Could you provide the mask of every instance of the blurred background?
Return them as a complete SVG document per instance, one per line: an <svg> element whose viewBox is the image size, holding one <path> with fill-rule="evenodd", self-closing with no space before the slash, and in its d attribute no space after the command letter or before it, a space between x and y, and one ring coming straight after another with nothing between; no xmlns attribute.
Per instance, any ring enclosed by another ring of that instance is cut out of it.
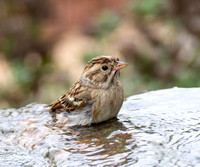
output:
<svg viewBox="0 0 200 167"><path fill-rule="evenodd" d="M99 0L19 0L0 0L0 108L13 107L19 107L33 102L44 103L51 103L66 92L72 83L79 78L85 65L92 58L102 54L115 56L129 63L128 67L122 71L120 79L124 86L126 96L141 93L152 90L174 87L196 87L200 85L200 79L199 75L200 69L200 0Z"/></svg>

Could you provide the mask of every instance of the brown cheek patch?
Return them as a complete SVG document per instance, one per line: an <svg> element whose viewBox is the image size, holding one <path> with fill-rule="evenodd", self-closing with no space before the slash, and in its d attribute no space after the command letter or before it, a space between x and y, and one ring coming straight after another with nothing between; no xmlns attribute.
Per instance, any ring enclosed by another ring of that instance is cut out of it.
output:
<svg viewBox="0 0 200 167"><path fill-rule="evenodd" d="M108 77L109 76L105 74L103 75L101 70L97 70L85 76L88 78L93 82L97 83L98 82L106 82Z"/></svg>
<svg viewBox="0 0 200 167"><path fill-rule="evenodd" d="M99 74L93 77L93 81L96 83L101 83L99 84L106 82L108 77L107 75Z"/></svg>

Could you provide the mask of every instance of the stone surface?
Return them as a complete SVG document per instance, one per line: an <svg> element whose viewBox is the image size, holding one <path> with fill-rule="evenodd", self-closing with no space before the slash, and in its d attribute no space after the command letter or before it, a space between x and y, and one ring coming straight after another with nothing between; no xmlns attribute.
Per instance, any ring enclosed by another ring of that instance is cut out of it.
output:
<svg viewBox="0 0 200 167"><path fill-rule="evenodd" d="M146 167L153 166L162 167L179 166L183 167L194 166L200 166L200 88L174 88L149 92L142 94L129 97L124 103L117 119L110 120L102 123L86 127L69 127L57 124L47 110L44 104L31 104L25 107L18 109L0 109L0 167L9 166L9 167L20 166L68 166L123 166Z"/></svg>

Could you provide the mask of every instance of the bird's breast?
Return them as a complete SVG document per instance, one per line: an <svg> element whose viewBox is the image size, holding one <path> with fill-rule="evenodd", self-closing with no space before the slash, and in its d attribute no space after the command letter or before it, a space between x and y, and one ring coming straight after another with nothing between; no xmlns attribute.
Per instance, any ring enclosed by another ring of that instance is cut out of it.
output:
<svg viewBox="0 0 200 167"><path fill-rule="evenodd" d="M103 89L94 91L92 96L95 100L93 104L92 113L93 122L95 122L95 123L107 120L111 118L116 117L122 105L124 98L124 94L123 89L120 83L119 83L116 85L111 86L109 89Z"/></svg>

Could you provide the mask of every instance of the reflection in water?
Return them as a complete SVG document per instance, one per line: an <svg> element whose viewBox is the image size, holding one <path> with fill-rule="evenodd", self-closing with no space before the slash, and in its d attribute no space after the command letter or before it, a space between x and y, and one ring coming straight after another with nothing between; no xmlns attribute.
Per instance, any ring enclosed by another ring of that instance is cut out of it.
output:
<svg viewBox="0 0 200 167"><path fill-rule="evenodd" d="M116 119L112 119L112 120L98 124L95 124L91 126L81 127L72 127L68 128L59 126L58 128L62 130L62 142L64 146L62 146L62 151L60 150L56 153L56 157L62 157L62 159L56 159L57 163L61 160L63 164L69 164L70 159L68 162L63 156L64 152L71 153L73 158L72 163L74 163L74 158L80 162L76 165L84 165L85 162L93 160L88 164L93 165L103 164L112 165L113 161L112 156L123 154L130 152L130 148L125 146L131 146L134 141L131 133L127 133L126 130L127 130L123 123ZM64 154L68 159L69 154ZM116 163L120 162L119 159L116 159ZM111 158L111 161L108 159Z"/></svg>
<svg viewBox="0 0 200 167"><path fill-rule="evenodd" d="M38 104L31 104L23 108L17 109L12 109L0 110L0 166L70 166L135 166L189 166L193 166L200 165L200 147L198 147L200 143L200 102L200 88L186 89L175 88L173 89L162 90L129 97L123 106L117 119L113 119L102 123L84 127L69 127L56 124L44 105Z"/></svg>

